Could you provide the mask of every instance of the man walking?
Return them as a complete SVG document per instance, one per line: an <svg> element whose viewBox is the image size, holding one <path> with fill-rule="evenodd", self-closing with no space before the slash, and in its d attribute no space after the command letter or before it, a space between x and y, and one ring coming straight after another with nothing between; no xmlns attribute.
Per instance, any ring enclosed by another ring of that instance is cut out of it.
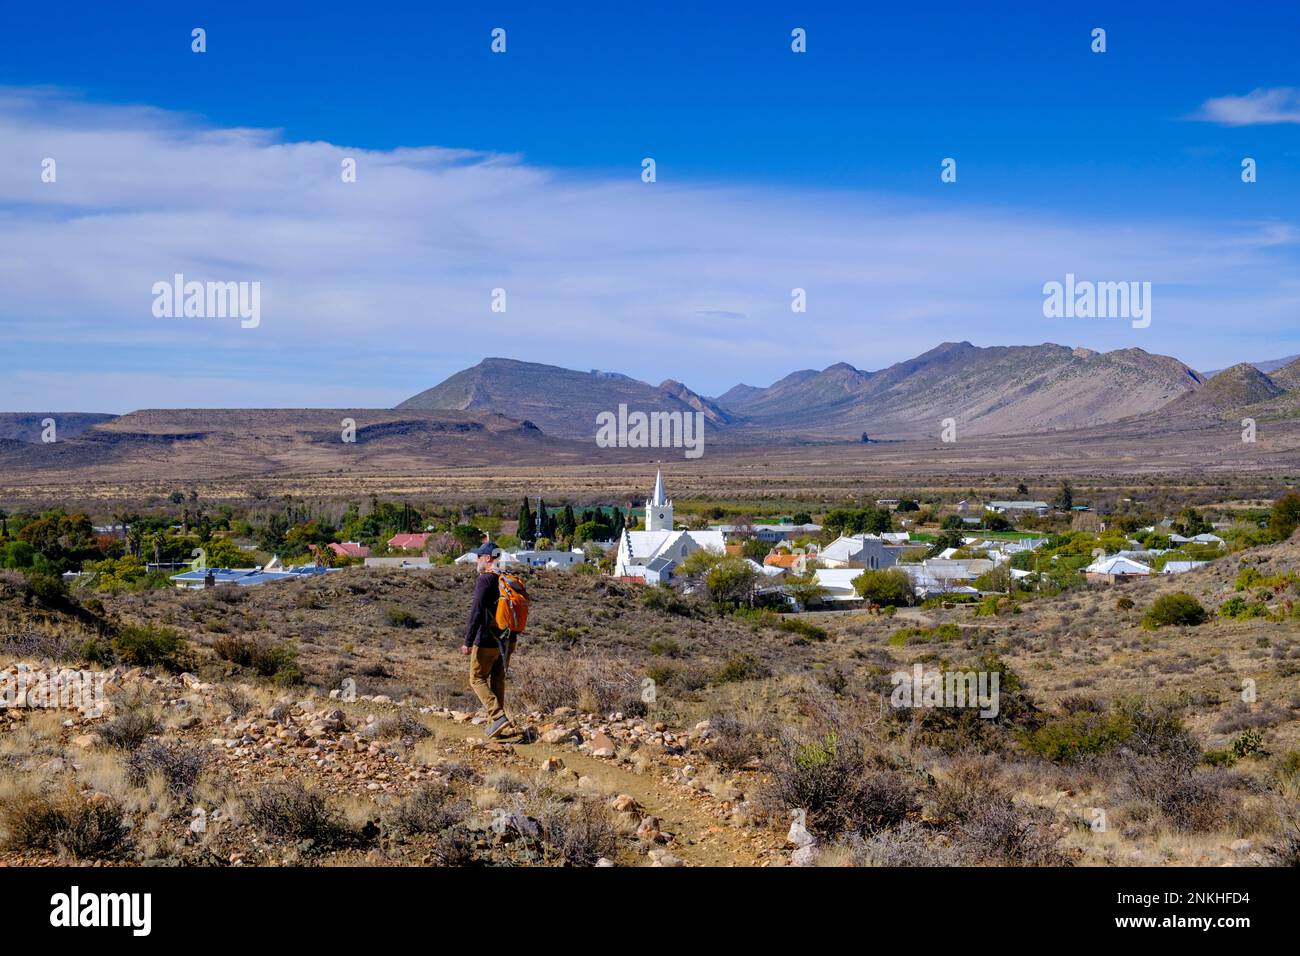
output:
<svg viewBox="0 0 1300 956"><path fill-rule="evenodd" d="M469 657L469 684L486 711L489 722L486 731L487 737L498 737L510 723L505 711L505 683L506 665L511 646L510 635L504 638L495 621L500 591L496 562L501 550L487 540L475 552L479 571L461 653Z"/></svg>

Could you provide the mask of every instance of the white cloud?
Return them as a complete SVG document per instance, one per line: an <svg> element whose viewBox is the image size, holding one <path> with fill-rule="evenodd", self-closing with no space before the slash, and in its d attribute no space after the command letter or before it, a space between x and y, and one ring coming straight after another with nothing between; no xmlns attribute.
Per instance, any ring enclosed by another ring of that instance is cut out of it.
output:
<svg viewBox="0 0 1300 956"><path fill-rule="evenodd" d="M373 151L319 142L288 142L274 130L216 129L194 118L146 108L91 105L52 91L0 90L0 316L9 362L28 374L0 378L0 409L128 410L144 395L111 387L116 374L154 383L188 382L186 405L275 405L294 393L309 405L388 405L487 355L622 371L654 382L672 376L705 393L718 394L739 379L762 385L794 369L842 361L874 369L954 338L996 344L1054 341L1100 348L1137 346L1200 361L1187 351L1223 332L1225 321L1293 313L1300 296L1279 274L1294 270L1295 227L1275 220L1214 226L1072 219L1039 212L949 206L945 192L926 202L863 193L642 182L635 162L624 177L581 178L531 166L519 157L431 147ZM1049 322L1041 317L1042 284L1070 272L1082 278L1154 282L1153 326L1133 331L1127 322ZM189 279L262 282L261 325L244 330L233 320L154 318L150 287L179 271ZM807 289L807 315L789 311L793 287ZM490 312L491 290L507 289L508 313ZM58 183L39 180L43 157L57 160ZM357 159L357 183L340 181L340 160Z"/></svg>
<svg viewBox="0 0 1300 956"><path fill-rule="evenodd" d="M1203 103L1196 118L1229 126L1300 123L1300 89L1288 87L1258 88L1245 95L1212 98Z"/></svg>

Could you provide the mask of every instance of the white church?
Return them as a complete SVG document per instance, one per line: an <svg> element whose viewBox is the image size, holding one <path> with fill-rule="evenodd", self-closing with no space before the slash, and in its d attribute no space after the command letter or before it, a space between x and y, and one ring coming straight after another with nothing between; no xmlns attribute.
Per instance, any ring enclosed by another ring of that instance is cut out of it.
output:
<svg viewBox="0 0 1300 956"><path fill-rule="evenodd" d="M645 530L637 531L625 530L620 540L615 568L615 576L640 577L648 584L667 583L672 580L674 570L681 561L694 551L705 548L721 553L725 552L723 533L718 530L689 531L673 529L673 502L665 496L662 471L658 469L652 498L645 505Z"/></svg>

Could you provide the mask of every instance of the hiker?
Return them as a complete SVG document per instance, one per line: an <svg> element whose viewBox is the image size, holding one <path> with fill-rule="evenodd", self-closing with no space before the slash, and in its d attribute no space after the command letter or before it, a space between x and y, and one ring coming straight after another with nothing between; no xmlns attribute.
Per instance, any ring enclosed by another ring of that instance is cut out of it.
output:
<svg viewBox="0 0 1300 956"><path fill-rule="evenodd" d="M470 657L469 684L486 710L489 722L486 731L488 737L498 737L510 722L505 712L505 686L506 664L514 643L511 633L500 630L496 617L500 595L499 575L495 565L501 550L486 540L475 552L479 572L461 653Z"/></svg>

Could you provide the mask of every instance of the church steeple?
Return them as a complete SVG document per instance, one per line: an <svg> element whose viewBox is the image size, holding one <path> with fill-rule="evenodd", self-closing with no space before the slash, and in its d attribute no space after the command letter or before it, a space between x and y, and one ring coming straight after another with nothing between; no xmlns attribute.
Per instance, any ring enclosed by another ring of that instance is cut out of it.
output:
<svg viewBox="0 0 1300 956"><path fill-rule="evenodd" d="M665 493L661 468L657 468L656 479L652 499L646 500L645 527L648 531L673 529L673 517L672 502L667 498Z"/></svg>

